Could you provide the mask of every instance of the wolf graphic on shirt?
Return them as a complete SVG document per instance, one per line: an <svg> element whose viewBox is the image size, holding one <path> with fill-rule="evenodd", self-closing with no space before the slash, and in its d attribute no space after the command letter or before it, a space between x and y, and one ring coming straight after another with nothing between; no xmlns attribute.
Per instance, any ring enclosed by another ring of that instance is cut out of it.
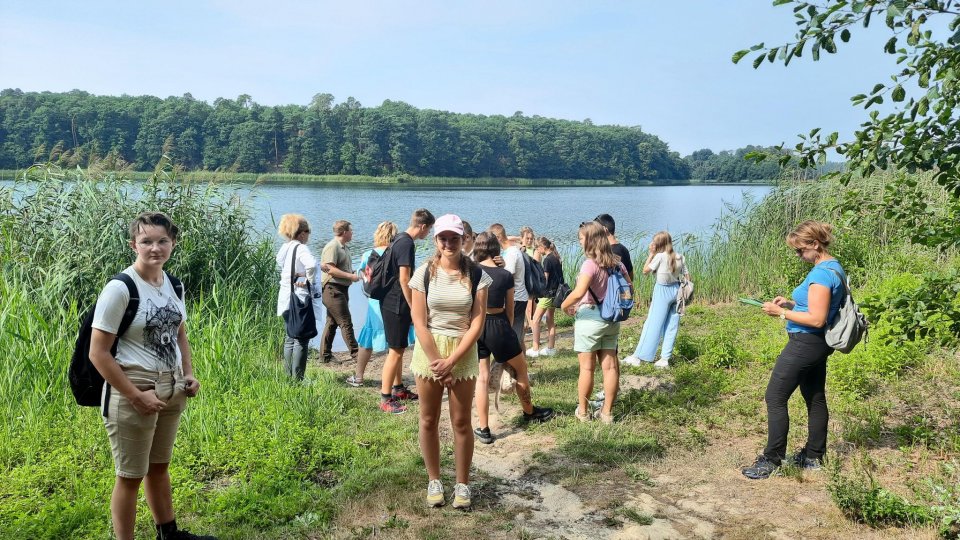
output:
<svg viewBox="0 0 960 540"><path fill-rule="evenodd" d="M161 370L173 370L177 364L177 350L178 344L177 339L180 325L183 319L182 314L177 307L176 302L170 301L165 306L159 307L150 300L147 300L145 314L144 341L145 346L155 354L159 362Z"/></svg>

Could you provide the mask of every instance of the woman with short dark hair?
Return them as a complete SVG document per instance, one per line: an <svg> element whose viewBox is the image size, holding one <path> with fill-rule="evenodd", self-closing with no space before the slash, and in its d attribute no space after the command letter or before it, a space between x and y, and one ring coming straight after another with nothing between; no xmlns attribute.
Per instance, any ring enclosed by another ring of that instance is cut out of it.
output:
<svg viewBox="0 0 960 540"><path fill-rule="evenodd" d="M194 376L191 351L186 332L186 310L181 285L163 270L177 244L178 228L166 215L158 212L144 212L130 224L130 246L136 255L134 263L124 270L121 279L111 280L99 295L93 317L89 359L105 380L102 397L101 412L112 450L116 478L111 500L111 512L115 536L121 540L132 540L134 536L139 488L143 482L147 503L154 517L158 540L213 540L212 536L198 536L178 528L173 509L169 465L180 420L188 398L198 395L200 384ZM124 332L120 332L133 290L138 294L137 311ZM111 351L116 341L116 354Z"/></svg>

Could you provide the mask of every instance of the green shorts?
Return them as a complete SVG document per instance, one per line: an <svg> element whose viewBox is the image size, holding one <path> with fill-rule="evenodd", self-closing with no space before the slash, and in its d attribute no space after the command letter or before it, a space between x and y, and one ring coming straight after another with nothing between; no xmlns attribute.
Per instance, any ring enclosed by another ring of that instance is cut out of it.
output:
<svg viewBox="0 0 960 540"><path fill-rule="evenodd" d="M620 323L606 321L601 318L599 309L590 304L580 306L575 315L574 330L574 352L592 352L600 350L617 350Z"/></svg>
<svg viewBox="0 0 960 540"><path fill-rule="evenodd" d="M553 305L552 298L548 297L544 297L539 299L537 303L537 307L544 310L554 309L557 307Z"/></svg>

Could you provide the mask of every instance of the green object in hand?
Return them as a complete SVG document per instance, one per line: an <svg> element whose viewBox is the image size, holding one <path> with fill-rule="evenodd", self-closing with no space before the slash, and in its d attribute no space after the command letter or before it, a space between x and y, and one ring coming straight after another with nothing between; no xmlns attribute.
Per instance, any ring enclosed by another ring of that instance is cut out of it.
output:
<svg viewBox="0 0 960 540"><path fill-rule="evenodd" d="M751 298L739 298L739 302L749 305L757 307L762 307L763 303L755 299Z"/></svg>

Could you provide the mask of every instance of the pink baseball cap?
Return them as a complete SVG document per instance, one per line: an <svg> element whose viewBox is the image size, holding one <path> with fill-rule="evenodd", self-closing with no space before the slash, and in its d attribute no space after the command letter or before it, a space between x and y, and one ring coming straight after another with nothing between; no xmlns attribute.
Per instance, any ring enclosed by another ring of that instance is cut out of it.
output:
<svg viewBox="0 0 960 540"><path fill-rule="evenodd" d="M445 214L436 219L433 229L433 235L436 236L441 233L447 231L452 231L462 236L464 234L463 223L459 216L452 214Z"/></svg>

